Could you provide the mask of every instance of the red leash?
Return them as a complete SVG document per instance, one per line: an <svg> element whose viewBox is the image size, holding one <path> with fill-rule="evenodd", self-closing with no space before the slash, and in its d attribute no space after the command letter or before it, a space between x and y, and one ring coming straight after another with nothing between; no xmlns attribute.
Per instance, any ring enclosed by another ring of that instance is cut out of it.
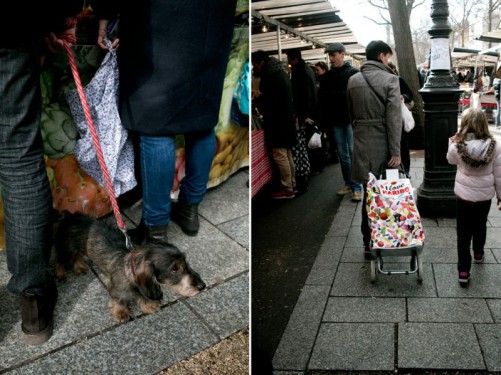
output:
<svg viewBox="0 0 501 375"><path fill-rule="evenodd" d="M112 206L117 222L118 226L121 230L125 230L125 225L120 213L113 186L103 154L102 150L95 127L90 111L86 96L81 81L72 49L67 41L64 41L64 46L66 50L71 69L76 85L85 117L87 121L100 167L101 168Z"/></svg>
<svg viewBox="0 0 501 375"><path fill-rule="evenodd" d="M132 251L132 244L127 234L125 225L120 212L114 190L113 186L103 154L102 150L88 104L84 89L82 85L73 52L68 41L64 40L64 45L70 65L82 106L85 117L87 121L98 160L103 175L118 227L124 234L126 238L126 245L128 249ZM133 274L135 274L134 270L133 259L135 257L131 256L131 266Z"/></svg>

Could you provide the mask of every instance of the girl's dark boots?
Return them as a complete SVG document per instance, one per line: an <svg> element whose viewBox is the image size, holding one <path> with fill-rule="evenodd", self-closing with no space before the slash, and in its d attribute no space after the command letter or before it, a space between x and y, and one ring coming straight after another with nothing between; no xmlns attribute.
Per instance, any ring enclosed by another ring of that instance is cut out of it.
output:
<svg viewBox="0 0 501 375"><path fill-rule="evenodd" d="M198 204L191 205L181 202L173 202L172 205L171 216L172 220L178 224L181 228L184 233L190 236L194 236L198 234L199 228L198 208Z"/></svg>
<svg viewBox="0 0 501 375"><path fill-rule="evenodd" d="M53 315L55 306L57 299L57 289L55 284L50 284L46 289L43 295L36 294L28 291L23 292L21 296L21 311L22 323L23 341L29 345L36 345L44 343L52 336L53 330Z"/></svg>

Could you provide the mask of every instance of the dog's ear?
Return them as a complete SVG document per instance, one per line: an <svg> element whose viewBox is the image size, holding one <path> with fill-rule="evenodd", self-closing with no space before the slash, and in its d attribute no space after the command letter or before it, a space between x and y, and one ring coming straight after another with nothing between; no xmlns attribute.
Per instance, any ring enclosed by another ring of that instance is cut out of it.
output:
<svg viewBox="0 0 501 375"><path fill-rule="evenodd" d="M136 283L139 290L142 295L147 298L153 300L161 300L163 296L161 285L157 281L154 273L154 269L153 265L149 262L145 262L137 271L136 276Z"/></svg>

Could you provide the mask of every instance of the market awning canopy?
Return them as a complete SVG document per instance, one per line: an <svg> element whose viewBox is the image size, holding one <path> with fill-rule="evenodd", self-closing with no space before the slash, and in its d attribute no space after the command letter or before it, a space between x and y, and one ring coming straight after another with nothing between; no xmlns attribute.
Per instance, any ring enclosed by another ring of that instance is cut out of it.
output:
<svg viewBox="0 0 501 375"><path fill-rule="evenodd" d="M268 52L272 55L278 55L279 51L283 52L292 48L301 49L303 58L308 61L325 60L324 47L335 42L340 42L345 46L347 54L356 55L365 53L365 47L358 43L354 34L338 15L339 10L333 6L328 0L252 0L252 51L263 50Z"/></svg>
<svg viewBox="0 0 501 375"><path fill-rule="evenodd" d="M476 40L485 42L496 43L501 43L501 30L499 27L498 29L491 31L474 38Z"/></svg>
<svg viewBox="0 0 501 375"><path fill-rule="evenodd" d="M473 67L477 65L486 65L488 66L497 64L498 58L498 53L493 51L483 51L474 49L460 48L455 47L451 53L451 57L454 67Z"/></svg>

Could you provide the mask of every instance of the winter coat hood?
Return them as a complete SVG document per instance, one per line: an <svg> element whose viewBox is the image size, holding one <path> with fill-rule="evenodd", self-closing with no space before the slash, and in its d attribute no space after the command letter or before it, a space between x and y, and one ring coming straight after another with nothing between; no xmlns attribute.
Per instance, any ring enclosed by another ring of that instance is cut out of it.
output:
<svg viewBox="0 0 501 375"><path fill-rule="evenodd" d="M484 166L490 163L494 157L494 153L496 142L494 138L490 138L485 140L479 139L475 139L467 141L458 142L457 147L458 153L461 159L464 163L476 168Z"/></svg>
<svg viewBox="0 0 501 375"><path fill-rule="evenodd" d="M454 142L449 139L449 146L447 154L447 159L450 164L457 165L455 181L454 191L458 197L466 201L477 202L489 200L496 196L501 199L501 147L492 137L484 140L472 140L461 142Z"/></svg>

